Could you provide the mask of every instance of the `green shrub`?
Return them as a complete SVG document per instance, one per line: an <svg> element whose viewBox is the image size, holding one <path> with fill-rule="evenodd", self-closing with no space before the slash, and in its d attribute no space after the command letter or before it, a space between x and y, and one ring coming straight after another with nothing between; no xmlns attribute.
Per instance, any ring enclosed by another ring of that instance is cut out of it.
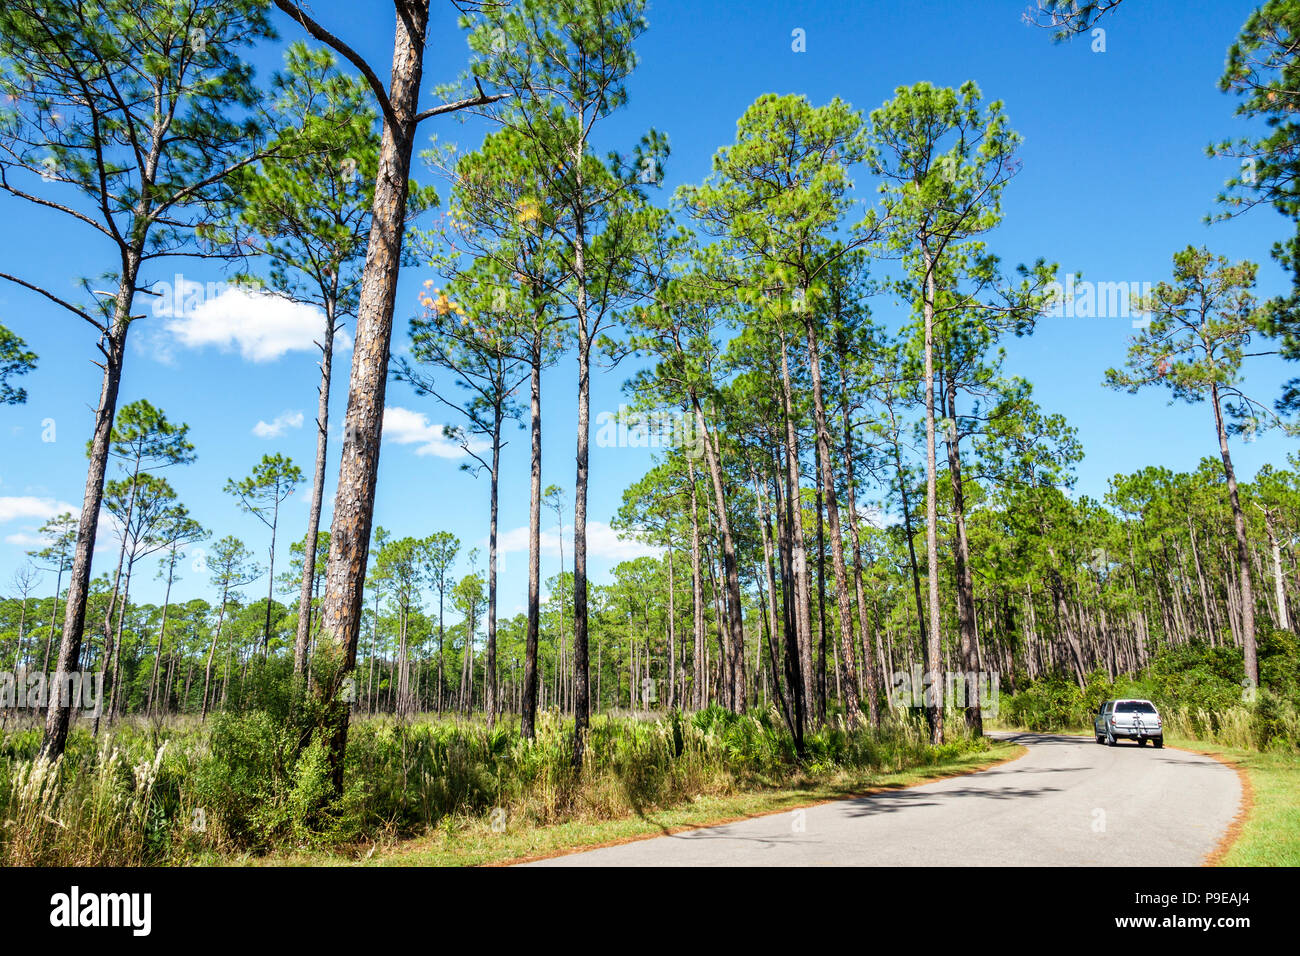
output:
<svg viewBox="0 0 1300 956"><path fill-rule="evenodd" d="M1044 676L1013 695L1003 695L999 720L1006 724L1040 732L1088 728L1102 701L1126 696L1153 700L1163 715L1167 733L1246 748L1263 749L1280 746L1300 746L1300 652L1291 632L1262 627L1259 644L1262 687L1252 696L1245 685L1242 652L1236 648L1195 644L1159 649L1146 670L1136 675L1122 675L1113 681L1102 671L1093 672L1082 692L1074 681L1060 674Z"/></svg>
<svg viewBox="0 0 1300 956"><path fill-rule="evenodd" d="M987 747L985 739L971 739L958 712L949 715L947 744L931 747L923 720L889 711L878 730L848 729L839 714L806 733L802 761L776 708L739 714L713 707L689 716L675 711L655 720L606 714L592 718L581 774L572 766L572 721L551 710L538 715L535 740L521 739L517 720L509 717L490 729L481 722L457 719L357 719L350 730L343 795L335 794L324 745L313 737L303 744L301 728L310 718L303 708L216 715L205 726L184 718L163 724L124 721L92 738L82 727L74 731L64 758L53 768L33 763L40 732L23 730L0 736L0 815L18 821L0 833L0 863L71 863L131 865L211 859L213 854L327 847L425 830L505 809L508 819L544 824L577 819L602 819L669 806L694 797L860 771L892 772L935 763Z"/></svg>

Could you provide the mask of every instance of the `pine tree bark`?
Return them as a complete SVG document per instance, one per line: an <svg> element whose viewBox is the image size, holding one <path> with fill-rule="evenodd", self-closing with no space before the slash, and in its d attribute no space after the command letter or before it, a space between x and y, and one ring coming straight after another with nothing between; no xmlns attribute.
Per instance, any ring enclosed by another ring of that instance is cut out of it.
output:
<svg viewBox="0 0 1300 956"><path fill-rule="evenodd" d="M830 535L840 644L838 654L839 686L848 725L851 729L861 722L861 712L858 677L854 649L853 618L850 603L848 576L844 554L839 504L830 454L831 445L823 391L820 351L816 331L811 321L806 321L806 329L820 462L822 487Z"/></svg>
<svg viewBox="0 0 1300 956"><path fill-rule="evenodd" d="M521 701L521 735L528 740L534 739L537 704L539 628L540 622L540 527L541 505L541 377L540 356L534 353L531 370L530 427L531 437L530 464L529 564L527 622L524 671Z"/></svg>
<svg viewBox="0 0 1300 956"><path fill-rule="evenodd" d="M805 703L813 699L814 682L812 654L811 590L804 532L802 522L802 502L800 486L798 441L788 354L784 332L780 332L780 339L783 417L785 426L786 502L785 517L788 526L794 584L796 634L799 646L799 677L802 685L800 693Z"/></svg>
<svg viewBox="0 0 1300 956"><path fill-rule="evenodd" d="M698 397L692 394L691 398L697 426L703 438L706 461L712 480L716 518L721 541L723 572L726 602L727 633L728 641L725 649L726 705L737 714L743 712L745 704L745 669L744 662L743 609L738 572L738 561L728 513L719 452L715 434L708 428Z"/></svg>
<svg viewBox="0 0 1300 956"><path fill-rule="evenodd" d="M160 662L162 655L170 603L170 592L173 580L176 554L173 550L169 561L167 582L161 620L156 646L156 651L153 665L148 705L148 712L150 716L154 716L155 712Z"/></svg>
<svg viewBox="0 0 1300 956"><path fill-rule="evenodd" d="M845 365L848 357L842 347L839 354L840 404L843 432L843 451L845 463L848 521L854 556L854 585L861 639L863 648L862 669L865 680L865 692L868 704L868 715L872 726L878 728L880 724L879 696L880 690L875 663L867 650L869 640L876 640L869 625L865 599L862 568L862 548L857 517L857 501L855 475L855 452L848 398L849 385Z"/></svg>
<svg viewBox="0 0 1300 956"><path fill-rule="evenodd" d="M490 520L489 535L487 644L485 657L484 698L488 727L495 726L498 705L497 698L497 559L501 431L503 413L498 405L493 422L492 455L490 482Z"/></svg>
<svg viewBox="0 0 1300 956"><path fill-rule="evenodd" d="M692 460L687 458L692 545L692 588L693 652L693 705L696 710L704 709L706 702L705 691L707 684L707 678L701 668L705 650L705 620L701 558L701 541L698 514L698 503L695 474Z"/></svg>
<svg viewBox="0 0 1300 956"><path fill-rule="evenodd" d="M366 568L370 541L397 282L406 216L406 204L428 21L428 2L399 3L388 101L393 120L386 119L382 132L372 211L372 222L359 298L338 484L331 527L331 544L321 611L322 624L317 653L321 673L315 684L323 709L332 777L336 792L341 794L350 705L341 699L342 683L355 666Z"/></svg>
<svg viewBox="0 0 1300 956"><path fill-rule="evenodd" d="M223 585L222 595L218 617L205 666L203 700L201 708L201 722L205 721L209 706L209 695L214 657L221 636L227 604L229 591L228 586Z"/></svg>
<svg viewBox="0 0 1300 956"><path fill-rule="evenodd" d="M112 428L116 410L130 318L140 263L140 251L133 248L124 254L122 273L113 308L113 322L102 342L104 359L100 398L95 413L95 422L89 450L89 462L65 609L64 623L56 665L56 688L66 687L65 676L77 670L79 665L97 526L102 503ZM63 753L67 738L72 702L61 693L50 694L40 755L51 761Z"/></svg>
<svg viewBox="0 0 1300 956"><path fill-rule="evenodd" d="M942 651L940 620L939 567L937 527L937 481L935 409L934 317L936 295L933 258L923 239L922 248L924 267L924 293L923 297L926 459L927 568L929 627L926 644L928 653L927 670L927 714L930 724L932 744L942 744L944 740L943 714L944 710L943 683L940 667Z"/></svg>
<svg viewBox="0 0 1300 956"><path fill-rule="evenodd" d="M983 736L982 715L977 701L972 703L968 683L970 675L977 675L981 669L977 643L974 601L974 587L970 565L970 551L966 528L964 496L956 403L956 390L950 381L946 390L947 410L949 433L947 444L948 469L953 500L953 518L955 541L954 558L958 603L958 618L963 670L967 676L963 683L967 699L963 708L967 728L976 736Z"/></svg>
<svg viewBox="0 0 1300 956"><path fill-rule="evenodd" d="M1276 531L1274 514L1266 509L1262 509L1264 514L1266 530L1270 547L1271 567L1274 582L1275 600L1277 611L1277 626L1284 630L1291 630L1291 624L1285 586L1279 538Z"/></svg>
<svg viewBox="0 0 1300 956"><path fill-rule="evenodd" d="M295 640L294 675L303 675L306 669L310 640L312 614L312 602L316 573L317 542L322 508L328 445L329 399L331 387L333 348L335 333L335 306L333 300L326 300L325 328L321 345L322 355L318 402L316 452L307 536L304 543L303 570L299 599L299 613Z"/></svg>
<svg viewBox="0 0 1300 956"><path fill-rule="evenodd" d="M1259 672L1255 628L1255 609L1250 567L1250 552L1246 534L1246 524L1240 501L1237 482L1231 458L1217 384L1211 384L1211 394L1215 415L1216 428L1233 517L1233 523L1239 569L1239 586L1241 605L1241 623L1243 652L1246 678L1254 688L1259 686Z"/></svg>

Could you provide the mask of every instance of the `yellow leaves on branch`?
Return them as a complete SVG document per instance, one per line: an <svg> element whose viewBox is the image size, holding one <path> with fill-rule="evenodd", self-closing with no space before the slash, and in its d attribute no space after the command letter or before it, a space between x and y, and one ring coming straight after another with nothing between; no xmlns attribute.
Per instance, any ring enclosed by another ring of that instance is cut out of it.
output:
<svg viewBox="0 0 1300 956"><path fill-rule="evenodd" d="M466 314L463 307L457 302L450 300L445 292L433 286L432 280L425 280L423 286L425 290L432 289L432 295L428 292L422 291L419 296L419 301L422 307L444 317L452 313L464 317Z"/></svg>
<svg viewBox="0 0 1300 956"><path fill-rule="evenodd" d="M531 225L541 219L541 211L540 206L536 200L529 198L525 198L518 201L519 211L517 215L517 221L520 225L525 226Z"/></svg>
<svg viewBox="0 0 1300 956"><path fill-rule="evenodd" d="M464 317L465 313L462 306L459 303L449 300L445 293L441 293L434 304L435 311L441 316L446 316L453 312L458 315Z"/></svg>

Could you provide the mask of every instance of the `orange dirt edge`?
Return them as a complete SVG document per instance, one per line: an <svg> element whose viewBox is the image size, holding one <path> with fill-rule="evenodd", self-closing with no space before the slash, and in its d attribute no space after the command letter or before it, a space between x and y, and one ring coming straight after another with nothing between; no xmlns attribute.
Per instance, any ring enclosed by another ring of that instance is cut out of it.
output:
<svg viewBox="0 0 1300 956"><path fill-rule="evenodd" d="M1248 772L1234 760L1221 754L1204 750L1166 745L1171 748L1212 758L1231 769L1237 774L1241 787L1242 795L1238 811L1215 847L1206 857L1203 865L1208 867L1221 865L1228 852L1239 838L1254 805L1254 793Z"/></svg>

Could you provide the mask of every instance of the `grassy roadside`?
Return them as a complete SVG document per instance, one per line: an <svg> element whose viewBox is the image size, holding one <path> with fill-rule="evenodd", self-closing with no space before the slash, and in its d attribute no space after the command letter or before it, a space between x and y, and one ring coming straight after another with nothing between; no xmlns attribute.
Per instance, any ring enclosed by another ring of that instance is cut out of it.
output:
<svg viewBox="0 0 1300 956"><path fill-rule="evenodd" d="M493 832L490 820L482 817L462 819L420 837L384 846L364 847L349 854L323 852L279 854L255 858L215 860L211 863L283 866L307 865L434 866L492 865L535 859L673 833L681 830L781 812L871 792L907 788L951 776L975 772L1023 755L1025 747L1004 742L992 742L988 749L899 773L846 773L829 780L795 782L788 786L721 795L699 796L683 804L612 819L582 819L554 825L513 828L507 820L504 832Z"/></svg>
<svg viewBox="0 0 1300 956"><path fill-rule="evenodd" d="M1209 861L1212 866L1300 866L1300 753L1271 750L1263 752L1187 737L1169 736L1166 745L1215 757L1232 766L1244 775L1250 789L1241 815L1231 828L1226 843ZM1091 728L1078 727L1054 732L1068 735L1091 736ZM999 730L1016 731L1020 728L998 727Z"/></svg>

